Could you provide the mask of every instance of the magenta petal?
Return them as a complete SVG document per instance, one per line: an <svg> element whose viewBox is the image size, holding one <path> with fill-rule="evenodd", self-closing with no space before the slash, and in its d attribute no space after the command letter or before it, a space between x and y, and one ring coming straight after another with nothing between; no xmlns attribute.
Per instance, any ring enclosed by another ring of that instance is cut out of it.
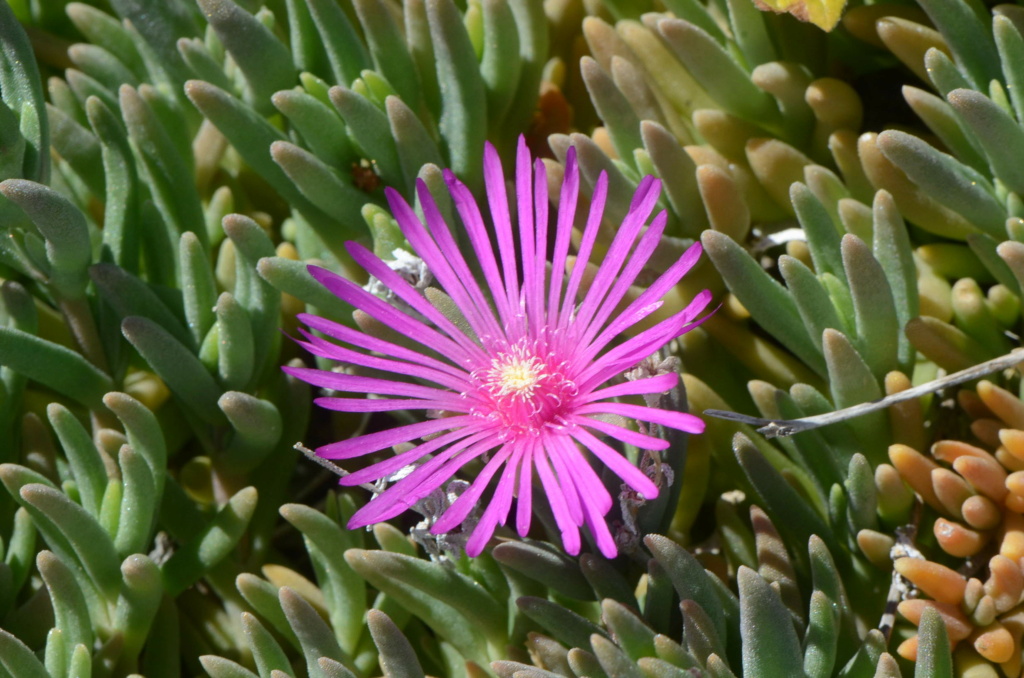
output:
<svg viewBox="0 0 1024 678"><path fill-rule="evenodd" d="M519 535L523 538L528 534L531 522L533 462L533 456L536 445L534 441L527 441L522 461L520 462L516 520L516 528Z"/></svg>
<svg viewBox="0 0 1024 678"><path fill-rule="evenodd" d="M563 182L559 200L555 242L552 260L552 277L549 285L548 316L548 324L554 326L559 308L567 258L578 199L579 185L580 180L575 147L570 147L567 153Z"/></svg>
<svg viewBox="0 0 1024 678"><path fill-rule="evenodd" d="M613 559L618 555L617 548L615 541L609 530L608 526L603 514L599 513L594 506L587 505L587 518L586 522L597 543L598 548L605 557L609 559Z"/></svg>
<svg viewBox="0 0 1024 678"><path fill-rule="evenodd" d="M667 373L661 375L628 381L609 387L593 391L580 399L580 403L584 403L630 395L664 394L669 391L678 384L679 375L675 373Z"/></svg>
<svg viewBox="0 0 1024 678"><path fill-rule="evenodd" d="M478 350L469 350L420 321L398 310L384 301L364 290L356 284L329 271L310 265L309 270L317 280L336 296L370 315L388 327L430 348L450 355L455 358L464 362L479 361L482 355Z"/></svg>
<svg viewBox="0 0 1024 678"><path fill-rule="evenodd" d="M302 322L312 329L322 332L327 335L366 350L380 353L399 360L403 360L440 371L464 380L467 375L463 370L450 364L440 361L416 351L371 336L325 319L305 313L301 313L296 317ZM368 367L376 367L369 363Z"/></svg>
<svg viewBox="0 0 1024 678"><path fill-rule="evenodd" d="M445 453L451 455L483 439L488 433L480 433L471 427L466 427L441 435L400 454L354 472L340 479L340 485L356 485L385 478L405 467L418 461L425 456L450 444Z"/></svg>
<svg viewBox="0 0 1024 678"><path fill-rule="evenodd" d="M592 319L588 320L581 307L579 323L589 323L581 339L588 344L604 325L631 287L659 244L667 221L667 213L662 211L643 235L635 250L599 307L595 310Z"/></svg>
<svg viewBox="0 0 1024 678"><path fill-rule="evenodd" d="M412 400L404 399L385 399L320 397L315 399L314 403L320 407L335 411L357 413L365 413L404 410L434 410L443 409L452 405L447 401ZM464 407L461 411L466 411Z"/></svg>
<svg viewBox="0 0 1024 678"><path fill-rule="evenodd" d="M613 504L611 496L575 443L566 437L559 439L559 444L555 447L560 448L560 454L564 456L567 468L571 476L585 514L585 505L589 502L598 507L602 515L607 514Z"/></svg>
<svg viewBox="0 0 1024 678"><path fill-rule="evenodd" d="M442 534L450 531L462 523L476 504L493 476L511 454L511 447L507 445L498 450L473 481L469 488L448 508L431 528L431 534Z"/></svg>
<svg viewBox="0 0 1024 678"><path fill-rule="evenodd" d="M595 186L591 200L591 207L577 254L577 259L570 274L558 321L559 328L567 326L576 306L576 296L588 261L599 231L608 193L608 180L606 172L601 172Z"/></svg>
<svg viewBox="0 0 1024 678"><path fill-rule="evenodd" d="M591 428L626 443L642 449L653 450L657 451L666 449L670 446L668 441L639 433L596 418L579 416L574 418L573 422L581 426Z"/></svg>
<svg viewBox="0 0 1024 678"><path fill-rule="evenodd" d="M561 444L563 440L562 435L546 436L544 445L548 458L556 472L561 493L565 500L567 509L572 522L577 525L583 525L583 514L578 491L575 485L575 479L570 470L573 460L566 460Z"/></svg>
<svg viewBox="0 0 1024 678"><path fill-rule="evenodd" d="M543 454L536 454L535 459L535 468L536 468L557 525L560 529L564 548L569 555L578 555L581 544L578 527L569 515L564 496L561 489L554 477Z"/></svg>
<svg viewBox="0 0 1024 678"><path fill-rule="evenodd" d="M661 185L651 177L646 177L634 197L634 203L639 203L640 207L635 212L632 207L616 234L580 306L577 323L585 329L590 323L594 313L600 308L600 304L619 273L633 249L634 242L656 201L659 192L655 188ZM650 238L647 247L649 256L657 240ZM632 279L621 277L627 286L631 283ZM640 271L638 266L634 276ZM651 233L656 237L661 234Z"/></svg>
<svg viewBox="0 0 1024 678"><path fill-rule="evenodd" d="M609 413L658 424L690 433L698 434L704 431L704 422L699 418L691 414L623 403L599 403L584 405L577 409L578 414L590 414Z"/></svg>
<svg viewBox="0 0 1024 678"><path fill-rule="evenodd" d="M378 395L393 395L431 399L457 401L457 396L450 391L400 381L340 373L317 369L286 366L282 370L310 384L342 392L354 392Z"/></svg>
<svg viewBox="0 0 1024 678"><path fill-rule="evenodd" d="M413 472L403 478L377 498L356 512L348 523L350 529L387 520L402 512L430 494L451 478L457 470L470 461L492 448L491 442L484 440L462 449L463 445L457 443L416 468Z"/></svg>
<svg viewBox="0 0 1024 678"><path fill-rule="evenodd" d="M308 341L296 341L313 354L337 361L431 381L455 391L463 391L470 385L465 372L456 377L449 372L397 360L393 360L365 354L333 344L300 328L299 332L306 336ZM286 372L291 368L285 365L282 369Z"/></svg>
<svg viewBox="0 0 1024 678"><path fill-rule="evenodd" d="M328 459L347 459L378 451L397 444L412 441L422 436L462 427L473 422L475 417L465 415L410 424L323 446L317 449L318 456Z"/></svg>
<svg viewBox="0 0 1024 678"><path fill-rule="evenodd" d="M495 531L497 523L504 524L510 509L518 464L521 457L521 450L513 454L506 464L492 498L476 526L473 530L466 546L466 553L472 557L481 553Z"/></svg>
<svg viewBox="0 0 1024 678"><path fill-rule="evenodd" d="M600 461L646 499L654 499L658 493L658 488L646 475L628 461L618 452L579 426L575 426L570 431L572 436L580 442L598 457Z"/></svg>

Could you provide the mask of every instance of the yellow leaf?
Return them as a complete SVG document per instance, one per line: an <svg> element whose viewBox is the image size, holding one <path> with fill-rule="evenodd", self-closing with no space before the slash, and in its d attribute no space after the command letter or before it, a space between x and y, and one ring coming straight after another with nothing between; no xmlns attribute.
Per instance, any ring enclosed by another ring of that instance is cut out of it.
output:
<svg viewBox="0 0 1024 678"><path fill-rule="evenodd" d="M830 31L837 25L847 0L754 0L755 5L763 11L769 10L778 13L789 13L801 21L813 23L825 31Z"/></svg>

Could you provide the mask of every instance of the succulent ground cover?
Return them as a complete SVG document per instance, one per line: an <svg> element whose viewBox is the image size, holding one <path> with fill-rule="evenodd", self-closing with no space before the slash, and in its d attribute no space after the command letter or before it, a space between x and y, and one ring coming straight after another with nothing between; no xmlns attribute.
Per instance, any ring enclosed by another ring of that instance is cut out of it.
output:
<svg viewBox="0 0 1024 678"><path fill-rule="evenodd" d="M998 360L1020 345L1024 257L1024 8L962 0L850 3L836 27L834 4L707 0L95 0L0 1L0 548L0 678L210 675L214 678L485 676L528 678L1021 676L1024 646L1024 408L1019 371ZM828 425L770 438L747 420L706 415L706 409L742 413L778 432L794 420L834 413ZM943 377L982 364L999 365L956 386ZM854 418L842 411L887 396L894 404Z"/></svg>

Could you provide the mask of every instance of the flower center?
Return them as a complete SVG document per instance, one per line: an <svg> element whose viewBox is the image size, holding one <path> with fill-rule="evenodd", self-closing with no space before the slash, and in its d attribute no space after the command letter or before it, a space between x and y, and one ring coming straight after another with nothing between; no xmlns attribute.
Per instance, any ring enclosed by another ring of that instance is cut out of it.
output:
<svg viewBox="0 0 1024 678"><path fill-rule="evenodd" d="M543 376L543 368L536 357L525 358L514 354L500 354L494 360L488 374L489 380L497 390L496 395L517 397L528 399L532 397L535 389Z"/></svg>
<svg viewBox="0 0 1024 678"><path fill-rule="evenodd" d="M565 363L551 355L540 354L533 345L522 343L496 353L487 367L476 373L483 402L474 412L492 420L501 427L503 437L534 433L545 425L558 423L577 390L575 384L565 374Z"/></svg>

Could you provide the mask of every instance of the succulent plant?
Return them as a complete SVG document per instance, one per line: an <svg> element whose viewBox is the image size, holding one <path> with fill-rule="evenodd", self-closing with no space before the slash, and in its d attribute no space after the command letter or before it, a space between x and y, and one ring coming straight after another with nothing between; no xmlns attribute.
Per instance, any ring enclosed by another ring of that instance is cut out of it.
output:
<svg viewBox="0 0 1024 678"><path fill-rule="evenodd" d="M591 285L603 257L615 258L635 190L660 177L664 233L634 225L651 253L622 292L619 311L638 300L699 239L708 255L629 336L677 313L703 288L722 303L716 314L657 353L658 370L682 370L681 389L655 407L732 410L779 421L817 415L890 395L1010 352L1019 342L1024 260L1020 174L1024 16L1019 7L947 0L854 5L831 34L744 0L403 0L6 1L0 13L0 483L0 677L210 675L217 678L484 676L1012 676L1021 673L1024 418L1018 373L1005 371L957 392L915 397L855 420L768 440L740 421L706 418L704 435L672 437L661 463L628 444L615 449L666 484L658 502L605 481L621 555L609 560L584 543L577 557L556 543L562 530L540 500L532 529L519 539L508 529L473 559L425 522L395 518L364 532L343 527L364 503L359 494L325 492L333 474L300 458L294 444L327 445L417 421L415 411L316 413L310 388L292 376L336 367L281 335L295 334L302 312L353 333L369 321L318 284L309 263L378 294L355 260L394 263L413 249L387 206L385 186L403 197L408 219L434 209L454 227L466 199L487 197L481 159L490 140L496 164L513 169L519 135L543 162L552 216L578 162L582 209L607 197L603 219L589 231L581 218L567 240L566 274ZM436 289L425 296L434 322L455 322ZM466 186L452 201L443 167ZM453 240L474 276L471 243ZM589 264L581 252L585 232L593 235Z"/></svg>

